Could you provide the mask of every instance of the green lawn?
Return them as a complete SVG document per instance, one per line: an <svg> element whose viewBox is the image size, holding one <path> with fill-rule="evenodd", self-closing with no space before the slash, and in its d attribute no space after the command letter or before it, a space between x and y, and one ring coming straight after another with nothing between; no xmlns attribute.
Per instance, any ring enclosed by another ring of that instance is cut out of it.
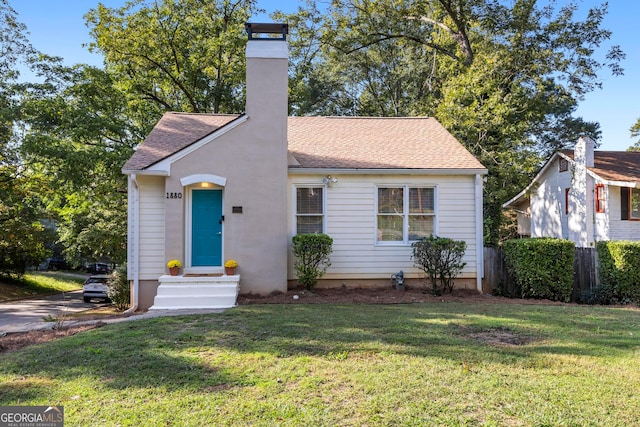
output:
<svg viewBox="0 0 640 427"><path fill-rule="evenodd" d="M0 356L0 405L64 405L66 425L136 426L273 425L317 426L356 425L513 426L640 426L640 310L584 306L551 306L506 304L427 303L406 305L274 305L243 306L213 315L162 318L116 324Z"/></svg>
<svg viewBox="0 0 640 427"><path fill-rule="evenodd" d="M61 272L31 272L25 275L21 283L3 283L0 278L0 302L21 299L40 295L44 295L80 289L85 278L82 274Z"/></svg>

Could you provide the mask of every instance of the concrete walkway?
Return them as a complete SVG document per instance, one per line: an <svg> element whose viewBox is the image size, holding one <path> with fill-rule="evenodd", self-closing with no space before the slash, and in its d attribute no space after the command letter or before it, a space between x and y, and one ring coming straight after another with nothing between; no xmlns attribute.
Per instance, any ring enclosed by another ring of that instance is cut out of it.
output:
<svg viewBox="0 0 640 427"><path fill-rule="evenodd" d="M10 302L0 303L0 336L9 333L24 332L34 330L51 329L61 326L66 327L85 324L106 323L113 323L166 316L218 313L225 309L176 310L157 310L127 316L93 320L80 320L74 319L58 322L52 319L64 318L65 313L75 313L84 311L100 306L94 303L84 303L82 299L82 290L48 296L32 298Z"/></svg>

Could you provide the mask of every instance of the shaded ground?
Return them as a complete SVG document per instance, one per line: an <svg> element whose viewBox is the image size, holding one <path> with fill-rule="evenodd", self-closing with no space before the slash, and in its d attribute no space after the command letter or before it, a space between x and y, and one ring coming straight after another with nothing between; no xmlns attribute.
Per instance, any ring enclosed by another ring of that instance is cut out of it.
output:
<svg viewBox="0 0 640 427"><path fill-rule="evenodd" d="M54 329L41 330L37 330L26 332L14 333L10 333L4 336L0 336L0 353L3 353L20 349L27 346L49 341L67 336L76 334L76 333L102 326L105 323L96 323L96 324L68 327L64 327L58 330Z"/></svg>
<svg viewBox="0 0 640 427"><path fill-rule="evenodd" d="M339 288L329 289L316 289L309 291L302 289L294 289L284 293L274 293L268 296L246 295L240 295L238 299L238 305L261 304L389 304L433 302L457 302L475 304L516 304L577 305L573 303L567 304L555 301L528 299L513 299L482 294L472 290L456 290L452 293L434 297L426 288L415 288L399 291L390 288L372 289ZM16 350L34 344L44 342L102 326L104 323L99 322L88 325L65 327L57 330L53 329L8 334L0 337L0 353ZM462 333L474 339L492 344L501 344L520 345L526 342L528 338L516 336L509 330L488 330L486 331L463 331ZM99 308L72 316L74 320L93 320L124 316L111 309Z"/></svg>

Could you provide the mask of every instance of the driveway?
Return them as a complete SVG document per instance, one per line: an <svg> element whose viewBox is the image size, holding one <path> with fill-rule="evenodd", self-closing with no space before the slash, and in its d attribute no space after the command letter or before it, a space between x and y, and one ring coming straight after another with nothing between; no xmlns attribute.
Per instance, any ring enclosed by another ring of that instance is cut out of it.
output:
<svg viewBox="0 0 640 427"><path fill-rule="evenodd" d="M46 322L43 318L58 318L66 313L71 313L84 311L99 306L93 303L83 303L82 290L76 291L69 292L48 296L32 298L9 302L0 303L0 335L4 333L49 328L53 326L53 322Z"/></svg>

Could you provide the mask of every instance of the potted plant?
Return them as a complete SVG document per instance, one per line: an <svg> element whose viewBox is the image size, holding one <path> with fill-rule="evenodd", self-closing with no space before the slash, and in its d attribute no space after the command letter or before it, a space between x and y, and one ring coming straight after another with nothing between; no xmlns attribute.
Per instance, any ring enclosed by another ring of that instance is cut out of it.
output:
<svg viewBox="0 0 640 427"><path fill-rule="evenodd" d="M177 276L179 273L180 269L182 266L182 262L176 259L172 259L174 260L170 260L167 264L168 269L169 267L170 275L173 276Z"/></svg>
<svg viewBox="0 0 640 427"><path fill-rule="evenodd" d="M228 275L235 275L235 270L238 266L238 262L232 259L226 261L224 265L225 269L225 274Z"/></svg>

